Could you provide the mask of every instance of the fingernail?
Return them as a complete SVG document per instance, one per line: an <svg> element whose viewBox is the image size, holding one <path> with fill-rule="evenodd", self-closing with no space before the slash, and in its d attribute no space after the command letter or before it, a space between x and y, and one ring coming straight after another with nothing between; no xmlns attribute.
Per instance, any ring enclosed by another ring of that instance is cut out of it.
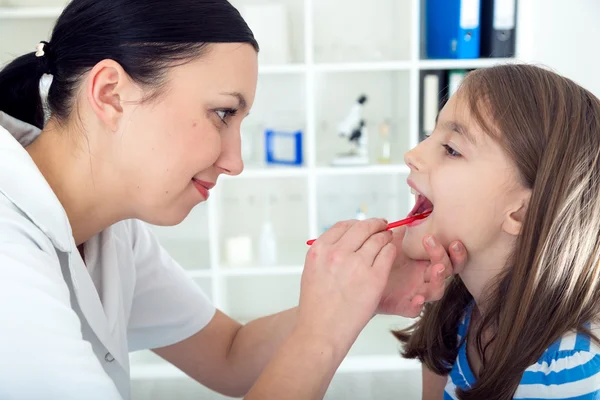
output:
<svg viewBox="0 0 600 400"><path fill-rule="evenodd" d="M456 253L460 253L461 251L461 246L456 243L452 245L452 250Z"/></svg>
<svg viewBox="0 0 600 400"><path fill-rule="evenodd" d="M426 241L427 245L432 248L435 247L436 244L434 239L431 236L426 239Z"/></svg>
<svg viewBox="0 0 600 400"><path fill-rule="evenodd" d="M441 269L437 272L438 275L442 275L444 273L445 269L445 267L441 267L443 268Z"/></svg>
<svg viewBox="0 0 600 400"><path fill-rule="evenodd" d="M420 300L416 303L420 306L422 306L424 304L424 300Z"/></svg>

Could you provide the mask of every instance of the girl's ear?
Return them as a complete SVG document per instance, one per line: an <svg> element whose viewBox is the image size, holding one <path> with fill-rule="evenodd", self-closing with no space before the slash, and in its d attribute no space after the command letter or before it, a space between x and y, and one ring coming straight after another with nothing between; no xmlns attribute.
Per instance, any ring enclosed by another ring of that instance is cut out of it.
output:
<svg viewBox="0 0 600 400"><path fill-rule="evenodd" d="M504 221L502 225L502 229L507 233L511 235L515 236L519 235L522 228L522 226L528 207L530 195L529 191L522 197L513 203L506 213Z"/></svg>

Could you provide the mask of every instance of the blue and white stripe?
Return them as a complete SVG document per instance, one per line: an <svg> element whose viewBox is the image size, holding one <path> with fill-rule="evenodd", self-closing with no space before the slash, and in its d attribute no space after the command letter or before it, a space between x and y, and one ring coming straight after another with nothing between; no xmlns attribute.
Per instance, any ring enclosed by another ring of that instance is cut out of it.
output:
<svg viewBox="0 0 600 400"><path fill-rule="evenodd" d="M581 333L568 333L548 348L537 363L531 366L524 372L519 386L513 399L524 400L541 400L545 399L562 400L600 400L600 347L593 343L588 336ZM467 360L466 341L460 344L458 355L449 376L444 395L444 400L456 400L456 388L468 390L476 381ZM458 331L459 341L466 335L470 318L470 307L459 325ZM595 334L600 334L600 330L594 329Z"/></svg>

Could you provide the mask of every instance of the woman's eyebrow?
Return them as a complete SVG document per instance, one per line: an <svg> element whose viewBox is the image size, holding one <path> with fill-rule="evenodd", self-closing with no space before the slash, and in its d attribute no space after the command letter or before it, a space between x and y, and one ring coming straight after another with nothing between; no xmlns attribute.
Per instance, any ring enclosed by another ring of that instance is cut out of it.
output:
<svg viewBox="0 0 600 400"><path fill-rule="evenodd" d="M237 92L223 92L222 95L230 96L235 97L238 101L238 108L245 109L247 108L247 102L245 98L241 93Z"/></svg>

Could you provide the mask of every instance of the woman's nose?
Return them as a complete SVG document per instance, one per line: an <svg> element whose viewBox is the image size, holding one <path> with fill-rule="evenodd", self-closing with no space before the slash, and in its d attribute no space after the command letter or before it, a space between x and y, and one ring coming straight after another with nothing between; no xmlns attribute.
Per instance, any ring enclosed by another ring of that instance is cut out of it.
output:
<svg viewBox="0 0 600 400"><path fill-rule="evenodd" d="M244 164L242 159L241 154L234 154L234 152L228 152L228 154L223 154L220 159L217 165L225 174L235 176L241 174L244 168Z"/></svg>
<svg viewBox="0 0 600 400"><path fill-rule="evenodd" d="M235 176L241 174L244 168L244 165L241 153L241 139L240 135L235 135L222 142L222 152L216 163L217 167L222 170L224 174Z"/></svg>

